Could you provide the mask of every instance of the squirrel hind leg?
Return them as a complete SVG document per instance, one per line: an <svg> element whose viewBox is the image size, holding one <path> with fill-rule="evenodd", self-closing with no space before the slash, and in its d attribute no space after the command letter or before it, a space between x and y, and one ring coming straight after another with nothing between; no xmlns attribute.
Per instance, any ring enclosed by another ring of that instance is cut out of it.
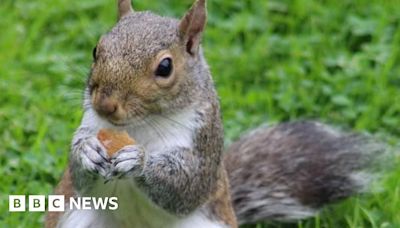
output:
<svg viewBox="0 0 400 228"><path fill-rule="evenodd" d="M382 144L377 143L365 136L344 133L321 123L310 121L301 121L281 124L270 128L260 128L246 135L230 146L225 155L224 161L229 177L233 205L240 224L249 223L265 220L292 221L313 216L323 205L348 197L365 190L373 176L373 164L385 148Z"/></svg>

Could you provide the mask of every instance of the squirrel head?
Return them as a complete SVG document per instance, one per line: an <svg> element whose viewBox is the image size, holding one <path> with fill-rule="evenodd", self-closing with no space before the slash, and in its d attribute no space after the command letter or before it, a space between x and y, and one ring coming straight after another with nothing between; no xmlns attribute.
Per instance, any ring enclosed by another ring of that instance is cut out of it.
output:
<svg viewBox="0 0 400 228"><path fill-rule="evenodd" d="M87 100L99 115L116 125L125 125L134 120L142 119L151 114L165 113L175 111L186 107L193 103L199 93L204 93L204 82L210 80L208 70L200 49L201 36L206 23L206 0L197 0L181 20L156 15L150 12L137 12L133 11L130 0L118 0L118 22L109 32L101 37L93 52L94 59L87 87Z"/></svg>

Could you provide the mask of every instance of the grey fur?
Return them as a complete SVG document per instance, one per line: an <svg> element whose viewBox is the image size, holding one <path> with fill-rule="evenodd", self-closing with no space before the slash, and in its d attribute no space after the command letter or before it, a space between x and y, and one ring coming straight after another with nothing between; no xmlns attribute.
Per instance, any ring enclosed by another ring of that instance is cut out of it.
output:
<svg viewBox="0 0 400 228"><path fill-rule="evenodd" d="M144 175L138 180L140 185L153 201L165 209L178 215L188 214L206 202L212 190L214 190L217 179L217 169L220 167L222 147L222 128L220 122L218 109L214 108L205 110L206 115L201 116L204 125L195 132L195 136L194 148L177 148L167 151L161 156L155 156L149 155L146 168L144 170Z"/></svg>
<svg viewBox="0 0 400 228"><path fill-rule="evenodd" d="M118 153L111 157L111 161L112 165L109 172L110 176L117 176L118 178L122 178L130 175L135 176L139 176L143 175L144 160L145 156L144 157L145 150L142 146L134 145L128 145L121 149Z"/></svg>
<svg viewBox="0 0 400 228"><path fill-rule="evenodd" d="M91 190L91 188L95 182L99 178L106 178L108 174L111 164L103 157L106 157L106 151L102 144L98 140L95 136L94 132L90 128L82 127L76 131L74 138L72 142L72 147L70 157L70 164L72 175L80 178L73 178L73 182L76 188L81 194L85 194L86 192ZM97 159L87 159L91 157Z"/></svg>
<svg viewBox="0 0 400 228"><path fill-rule="evenodd" d="M321 123L309 121L286 123L271 127L258 129L241 138L228 149L225 159L225 165L228 171L230 182L233 205L240 224L256 222L262 220L276 220L291 221L312 216L324 205L350 196L363 190L370 177L368 169L384 149L383 145L376 142L365 136L354 134L346 134Z"/></svg>

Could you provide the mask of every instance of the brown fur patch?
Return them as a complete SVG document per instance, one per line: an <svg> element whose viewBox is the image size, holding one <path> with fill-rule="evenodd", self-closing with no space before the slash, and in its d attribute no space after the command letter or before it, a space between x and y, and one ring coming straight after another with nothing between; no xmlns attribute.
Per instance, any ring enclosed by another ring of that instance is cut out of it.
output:
<svg viewBox="0 0 400 228"><path fill-rule="evenodd" d="M229 188L229 184L226 172L224 168L220 168L220 177L217 183L217 187L215 191L210 198L209 205L210 210L211 214L215 219L224 223L232 227L238 227L236 217L232 206Z"/></svg>
<svg viewBox="0 0 400 228"><path fill-rule="evenodd" d="M62 179L55 189L54 194L59 195L64 195L65 197L65 204L69 203L69 201L70 197L74 196L73 186L71 177L70 168L68 167L66 171L64 173ZM59 220L61 216L64 212L48 212L45 219L45 228L52 228L56 227Z"/></svg>

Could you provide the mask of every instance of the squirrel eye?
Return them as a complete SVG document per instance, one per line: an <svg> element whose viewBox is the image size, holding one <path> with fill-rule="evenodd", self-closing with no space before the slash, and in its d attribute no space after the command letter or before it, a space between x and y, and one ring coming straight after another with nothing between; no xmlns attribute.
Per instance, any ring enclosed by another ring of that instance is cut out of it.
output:
<svg viewBox="0 0 400 228"><path fill-rule="evenodd" d="M91 95L93 91L98 88L98 84L94 82L90 81L88 83L89 92Z"/></svg>
<svg viewBox="0 0 400 228"><path fill-rule="evenodd" d="M93 49L92 54L94 60L96 60L97 48L97 47L96 45Z"/></svg>
<svg viewBox="0 0 400 228"><path fill-rule="evenodd" d="M159 64L156 70L155 75L158 76L166 78L170 76L173 68L172 61L172 59L168 57L166 58L164 58Z"/></svg>

